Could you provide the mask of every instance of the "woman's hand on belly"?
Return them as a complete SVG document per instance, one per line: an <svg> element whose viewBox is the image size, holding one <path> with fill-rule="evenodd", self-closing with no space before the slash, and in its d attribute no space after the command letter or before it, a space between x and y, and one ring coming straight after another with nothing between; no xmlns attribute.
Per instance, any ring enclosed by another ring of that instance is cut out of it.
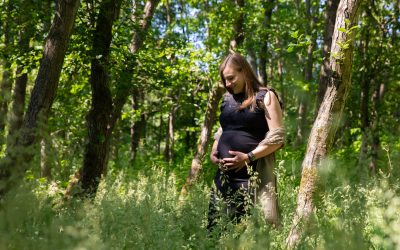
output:
<svg viewBox="0 0 400 250"><path fill-rule="evenodd" d="M248 162L248 155L242 152L229 150L229 154L230 154L234 157L230 158L223 158L221 161L221 162L226 169L229 170L235 170L235 172L236 172L243 168L246 164L246 162Z"/></svg>

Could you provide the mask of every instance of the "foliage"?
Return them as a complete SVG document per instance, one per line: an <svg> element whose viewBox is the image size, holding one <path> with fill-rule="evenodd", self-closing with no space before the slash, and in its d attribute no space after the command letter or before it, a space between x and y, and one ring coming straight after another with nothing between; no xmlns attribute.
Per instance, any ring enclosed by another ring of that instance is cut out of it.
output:
<svg viewBox="0 0 400 250"><path fill-rule="evenodd" d="M134 55L129 48L134 31L139 27L139 18L143 13L143 1L124 1L118 19L113 28L109 72L109 84L114 97L135 87L144 93L136 108L129 99L123 109L121 117L114 131L107 171L96 198L92 201L74 200L63 205L62 196L74 172L80 168L87 136L86 119L91 100L90 71L92 35L100 1L82 0L60 77L59 88L46 125L39 132L48 148L45 155L40 154L39 146L34 147L36 156L20 187L10 193L0 204L0 249L157 249L161 248L188 249L232 248L237 249L283 249L292 221L301 174L301 162L304 156L305 143L295 147L299 103L302 99L309 108L306 113L306 127L310 127L316 113L314 109L318 87L317 81L322 59L324 21L323 16L324 2L312 0L314 27L308 24L305 1L246 1L243 8L238 8L234 1L223 0L201 1L160 1L142 48ZM400 118L399 21L397 1L384 0L363 5L358 26L349 27L341 32L355 32L355 48L352 78L353 84L336 138L333 151L320 170L321 192L312 224L299 245L299 249L334 249L351 248L400 249L399 230L399 206ZM274 230L263 221L260 210L255 208L242 224L236 225L228 221L211 238L205 229L209 194L216 168L210 161L208 154L203 160L203 170L198 182L185 200L178 200L178 193L184 182L193 158L208 102L210 90L219 82L218 66L228 47L234 33L233 25L235 17L244 12L244 44L237 50L249 57L252 50L257 61L262 52L268 55L268 86L276 88L284 100L285 126L288 132L285 148L276 153L279 165L277 169L279 198L283 227ZM0 72L11 70L14 82L16 67L21 64L28 75L26 106L35 81L45 38L54 14L52 1L17 1L5 0L0 2L0 53L1 59ZM145 116L145 128L141 133L135 161L131 161L131 127ZM19 48L18 39L23 27L32 27L29 49L26 53ZM312 79L305 80L305 64L309 45L314 45ZM171 145L172 158L166 161L167 136L169 132L168 117L174 115ZM12 44L6 51L3 32L7 21L11 26ZM273 12L267 29L263 27L265 10L269 2L274 2ZM52 178L41 177L40 166L43 162L52 167ZM369 170L370 162L377 161L377 173L374 177ZM363 142L367 142L365 159L361 160ZM367 98L367 111L362 110L364 94ZM384 89L381 99L375 98L381 87ZM13 3L13 11L7 12L6 5ZM4 156L6 149L3 143L0 158ZM369 122L366 127L363 118L366 114ZM0 134L6 136L7 129ZM263 40L267 33L268 41Z"/></svg>

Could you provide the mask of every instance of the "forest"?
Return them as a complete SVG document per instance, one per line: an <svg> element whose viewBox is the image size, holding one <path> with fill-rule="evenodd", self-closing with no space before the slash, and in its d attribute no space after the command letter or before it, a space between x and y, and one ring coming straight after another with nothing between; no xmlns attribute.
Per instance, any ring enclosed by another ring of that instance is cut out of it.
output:
<svg viewBox="0 0 400 250"><path fill-rule="evenodd" d="M400 249L400 0L294 0L55 0L0 0L0 249ZM276 90L282 102L286 135L285 146L276 152L277 191L281 224L275 227L265 221L259 205L255 204L239 225L225 219L211 235L206 228L209 197L217 167L210 160L210 149L214 135L219 127L220 102L225 91L218 69L224 57L233 52L244 55L263 84Z"/></svg>

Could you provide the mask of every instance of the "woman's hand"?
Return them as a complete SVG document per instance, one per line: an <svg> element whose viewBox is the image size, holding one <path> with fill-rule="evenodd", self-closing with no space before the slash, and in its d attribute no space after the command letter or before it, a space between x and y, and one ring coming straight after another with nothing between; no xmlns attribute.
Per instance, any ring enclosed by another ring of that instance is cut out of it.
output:
<svg viewBox="0 0 400 250"><path fill-rule="evenodd" d="M221 164L227 169L225 170L235 170L235 172L237 172L243 168L245 165L246 167L246 162L248 162L248 158L247 154L237 151L231 151L230 149L229 153L235 157L230 158L225 158L221 160Z"/></svg>
<svg viewBox="0 0 400 250"><path fill-rule="evenodd" d="M217 165L220 164L220 160L221 161L218 157L218 151L212 151L210 156L211 162Z"/></svg>

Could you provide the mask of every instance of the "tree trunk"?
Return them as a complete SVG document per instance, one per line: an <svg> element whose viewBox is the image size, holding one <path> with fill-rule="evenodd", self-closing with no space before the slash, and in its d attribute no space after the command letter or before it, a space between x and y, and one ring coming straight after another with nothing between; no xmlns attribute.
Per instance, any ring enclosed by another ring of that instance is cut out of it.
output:
<svg viewBox="0 0 400 250"><path fill-rule="evenodd" d="M318 112L318 110L323 99L327 86L329 69L330 55L332 41L332 37L334 29L337 9L338 8L339 0L326 0L326 9L324 14L325 22L324 40L323 51L323 63L322 61L320 72L318 84L318 92L317 103L315 113L316 115Z"/></svg>
<svg viewBox="0 0 400 250"><path fill-rule="evenodd" d="M307 105L306 103L307 101L304 93L301 93L301 96L299 100L299 105L297 113L298 113L297 121L296 138L294 144L295 147L297 147L303 143L305 134L306 127L306 123L307 123L306 119L307 111Z"/></svg>
<svg viewBox="0 0 400 250"><path fill-rule="evenodd" d="M11 114L9 120L9 124L8 137L7 141L8 145L12 145L14 140L16 136L16 132L21 128L23 121L23 117L25 105L26 89L28 78L28 73L23 73L23 69L27 66L19 63L16 70L16 79L14 88L13 93ZM32 23L28 19L28 13L22 13L22 16L20 17L19 24L23 27L19 35L19 40L18 45L21 55L27 55L30 49L29 42L32 37L34 33L34 29L31 27ZM30 1L25 4L32 4Z"/></svg>
<svg viewBox="0 0 400 250"><path fill-rule="evenodd" d="M49 144L46 140L48 139L44 138L41 141L41 148L40 152L41 158L40 156L41 173L41 177L49 180L51 177L51 163L48 157L49 155Z"/></svg>
<svg viewBox="0 0 400 250"><path fill-rule="evenodd" d="M131 126L131 161L134 162L136 158L137 152L137 150L140 144L140 140L143 135L144 135L146 123L146 117L145 113L141 109L140 119L134 122ZM142 105L144 101L144 94L143 90L136 87L135 87L133 91L132 100L132 108L135 112L140 109L140 105Z"/></svg>
<svg viewBox="0 0 400 250"><path fill-rule="evenodd" d="M292 248L296 246L302 235L305 226L308 222L314 210L314 195L317 191L318 172L318 168L323 167L324 161L331 148L334 137L338 127L346 99L348 95L351 84L352 56L352 44L354 37L354 32L347 34L339 30L344 28L348 30L356 24L356 17L361 0L342 0L339 4L332 43L330 64L329 79L326 92L310 135L305 157L302 164L302 175L298 197L296 213L287 240L288 247ZM350 46L346 49L340 48L345 43ZM345 19L349 19L349 25L345 25Z"/></svg>
<svg viewBox="0 0 400 250"><path fill-rule="evenodd" d="M1 173L0 174L0 181L4 183L0 188L0 196L6 192L11 186L13 182L21 179L33 157L35 153L31 150L20 150L22 147L26 149L38 142L37 130L41 124L47 123L47 117L56 93L64 59L77 10L80 4L80 0L58 0L56 7L56 11L51 28L45 42L44 51L35 84L31 94L30 101L21 130L14 145L7 152L7 159L0 164ZM12 174L16 177L10 178Z"/></svg>
<svg viewBox="0 0 400 250"><path fill-rule="evenodd" d="M114 22L118 17L121 0L103 0L98 8L100 8L93 37L90 85L91 85L92 97L91 108L87 116L88 138L88 142L85 149L83 164L79 174L79 184L83 195L94 196L97 190L99 182L106 169L109 153L111 134L110 121L112 109L112 97L109 85L109 79L108 75L110 46L112 39L112 27Z"/></svg>
<svg viewBox="0 0 400 250"><path fill-rule="evenodd" d="M173 105L168 116L168 121L166 135L166 145L164 153L164 156L167 162L169 162L173 159L174 143L174 126L175 114L178 108L178 105Z"/></svg>
<svg viewBox="0 0 400 250"><path fill-rule="evenodd" d="M13 42L10 25L13 21L11 14L13 7L12 3L10 1L7 3L6 10L7 12L4 27L4 50L3 48L4 54L2 59L3 69L2 76L2 80L0 86L0 148L4 142L6 119L7 121L8 106L10 102L11 98L12 81L11 80L12 75L11 68L12 61L10 60L11 56L12 41Z"/></svg>
<svg viewBox="0 0 400 250"><path fill-rule="evenodd" d="M368 52L369 46L369 28L365 28L364 41L360 42L361 49L360 53L363 57L362 63L365 68L361 75L361 79L360 83L361 87L361 94L360 99L361 103L360 107L361 115L361 126L362 138L360 150L359 161L358 165L361 167L365 165L368 154L368 150L370 142L369 136L370 134L370 118L369 111L370 89L370 84L371 78L369 56Z"/></svg>
<svg viewBox="0 0 400 250"><path fill-rule="evenodd" d="M379 129L381 108L380 108L383 98L385 91L385 83L382 81L385 81L387 75L385 71L382 72L383 76L381 82L375 85L376 86L373 93L372 98L372 113L373 117L371 125L372 146L371 151L371 160L369 166L369 171L371 175L375 175L377 172L378 166L379 152L381 148L380 141L380 133Z"/></svg>
<svg viewBox="0 0 400 250"><path fill-rule="evenodd" d="M196 152L193 160L192 161L190 170L183 187L181 191L181 197L186 195L191 185L197 178L202 166L202 162L208 148L209 140L212 130L212 128L215 123L218 106L220 100L224 92L224 88L218 84L211 92L209 96L210 96L206 111L205 116L204 122L201 129L201 134L198 143Z"/></svg>
<svg viewBox="0 0 400 250"><path fill-rule="evenodd" d="M267 70L268 49L269 39L269 33L268 29L269 29L271 22L272 12L275 3L274 0L270 0L266 1L263 1L264 15L263 24L262 22L263 30L263 37L262 39L263 43L261 47L260 56L259 54L260 59L259 66L259 78L262 84L266 86L268 80L267 73L266 68Z"/></svg>
<svg viewBox="0 0 400 250"><path fill-rule="evenodd" d="M97 191L100 180L105 171L107 166L110 147L110 142L113 130L131 90L128 86L131 82L132 77L120 83L117 87L117 96L113 99L111 95L111 91L108 85L107 67L109 67L108 62L108 58L112 36L112 26L115 19L117 18L121 3L121 0L104 0L101 4L93 40L93 55L90 81L92 89L92 106L87 117L87 121L89 136L89 141L86 147L83 164L82 168L76 173L74 178L70 182L64 198L68 199L73 195L82 195L90 197L94 197ZM145 7L145 13L141 23L141 30L134 32L133 41L130 47L132 53L136 53L143 41L143 37L149 26L154 10L157 5L158 1L148 1ZM96 55L101 55L101 58L97 59ZM127 65L132 66L131 62ZM77 191L77 185L79 186Z"/></svg>

